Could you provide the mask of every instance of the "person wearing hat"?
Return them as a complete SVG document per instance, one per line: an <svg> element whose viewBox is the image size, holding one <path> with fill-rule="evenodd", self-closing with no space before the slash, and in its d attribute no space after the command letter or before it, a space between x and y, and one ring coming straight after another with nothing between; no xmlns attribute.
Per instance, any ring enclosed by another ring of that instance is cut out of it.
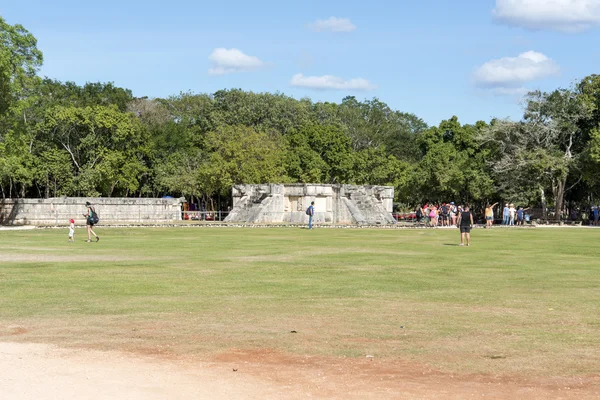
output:
<svg viewBox="0 0 600 400"><path fill-rule="evenodd" d="M74 219L70 219L69 232L68 242L74 242L74 221L75 223Z"/></svg>
<svg viewBox="0 0 600 400"><path fill-rule="evenodd" d="M96 238L96 242L98 242L99 238L97 234L93 231L95 210L93 206L92 206L90 202L86 202L85 204L87 208L87 214L83 214L84 217L86 217L86 222L88 235L88 239L87 242L91 242L91 235L92 235Z"/></svg>

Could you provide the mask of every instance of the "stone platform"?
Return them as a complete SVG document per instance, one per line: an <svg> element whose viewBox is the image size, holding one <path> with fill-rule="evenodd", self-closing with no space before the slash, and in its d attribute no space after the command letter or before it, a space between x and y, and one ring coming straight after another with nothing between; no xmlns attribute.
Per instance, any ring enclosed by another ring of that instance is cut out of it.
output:
<svg viewBox="0 0 600 400"><path fill-rule="evenodd" d="M100 218L100 224L153 223L161 223L182 220L181 206L184 199L132 198L75 198L65 197L63 198L35 199L0 199L0 225L18 225L57 226L68 225L71 218L75 219L77 225L85 225L86 219L81 215L87 212L85 204L87 200L93 205Z"/></svg>
<svg viewBox="0 0 600 400"><path fill-rule="evenodd" d="M392 215L394 188L389 186L367 186L324 184L265 184L261 185L235 185L232 190L233 200L233 208L224 222L247 223L278 223L301 224L308 223L308 217L305 212L311 202L315 201L315 210L314 223L332 225L389 225L397 223Z"/></svg>

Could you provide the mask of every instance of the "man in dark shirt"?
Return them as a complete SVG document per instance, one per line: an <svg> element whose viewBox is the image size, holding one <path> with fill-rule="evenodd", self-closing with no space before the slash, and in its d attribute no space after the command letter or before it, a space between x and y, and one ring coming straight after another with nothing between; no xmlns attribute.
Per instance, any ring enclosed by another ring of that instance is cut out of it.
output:
<svg viewBox="0 0 600 400"><path fill-rule="evenodd" d="M461 242L460 246L464 246L466 238L467 246L470 246L470 232L472 228L473 224L473 218L472 214L468 205L466 205L464 209L460 214L458 219L457 224L460 229L461 237Z"/></svg>

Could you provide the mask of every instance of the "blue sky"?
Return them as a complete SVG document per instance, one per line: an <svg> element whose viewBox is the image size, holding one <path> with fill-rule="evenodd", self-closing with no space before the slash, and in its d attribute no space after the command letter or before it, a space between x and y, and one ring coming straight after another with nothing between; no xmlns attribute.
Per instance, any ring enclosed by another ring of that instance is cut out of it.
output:
<svg viewBox="0 0 600 400"><path fill-rule="evenodd" d="M211 93L224 88L239 88L260 92L282 92L297 98L309 97L316 101L339 101L349 94L361 99L376 97L398 110L414 113L432 126L456 114L464 124L496 117L521 118L520 97L527 90L566 87L587 75L600 72L600 0L535 0L325 1L286 2L266 0L216 2L181 0L164 1L106 0L101 2L31 0L25 3L14 1L0 5L0 15L11 24L20 23L36 36L45 59L41 74L52 78L78 82L112 81L117 85L131 89L136 96L164 97L186 91Z"/></svg>

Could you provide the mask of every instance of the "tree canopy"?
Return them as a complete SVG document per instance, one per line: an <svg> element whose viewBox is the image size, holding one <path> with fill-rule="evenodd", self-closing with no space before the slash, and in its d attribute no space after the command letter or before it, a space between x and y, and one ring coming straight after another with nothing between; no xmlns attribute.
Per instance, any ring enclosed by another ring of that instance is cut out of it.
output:
<svg viewBox="0 0 600 400"><path fill-rule="evenodd" d="M559 210L572 203L591 204L600 193L600 75L589 75L573 86L548 92L535 91L526 96L522 119L516 121L497 119L462 125L457 115L430 127L416 115L393 109L379 98L361 100L349 95L339 103L295 99L280 93L255 93L237 89L221 90L214 93L182 93L166 98L134 97L131 91L108 82L89 82L82 85L72 82L62 82L37 75L44 59L34 36L20 25L10 25L0 17L0 190L3 197L99 196L185 196L205 199L229 195L232 185L240 183L299 182L391 185L396 188L396 200L410 207L425 201L458 201L482 204L501 200L530 205L548 204Z"/></svg>

